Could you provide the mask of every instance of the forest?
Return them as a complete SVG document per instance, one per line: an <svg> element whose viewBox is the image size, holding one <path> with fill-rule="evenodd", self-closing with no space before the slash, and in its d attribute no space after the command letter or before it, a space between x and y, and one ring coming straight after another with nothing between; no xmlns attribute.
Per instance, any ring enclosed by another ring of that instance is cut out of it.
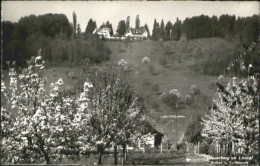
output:
<svg viewBox="0 0 260 166"><path fill-rule="evenodd" d="M220 17L214 16L210 17L205 15L199 15L201 16L196 16L189 18L187 18L183 21L178 19L173 23L169 21L165 24L163 19L160 24L155 18L152 33L152 39L155 40L161 39L166 40L180 40L181 34L185 34L187 39L205 38L214 37L223 37L229 39L227 40L231 40L234 38L239 39L243 43L248 45L253 41L257 41L259 33L258 29L259 23L259 16L255 15L250 17L243 18L229 15L221 15Z"/></svg>

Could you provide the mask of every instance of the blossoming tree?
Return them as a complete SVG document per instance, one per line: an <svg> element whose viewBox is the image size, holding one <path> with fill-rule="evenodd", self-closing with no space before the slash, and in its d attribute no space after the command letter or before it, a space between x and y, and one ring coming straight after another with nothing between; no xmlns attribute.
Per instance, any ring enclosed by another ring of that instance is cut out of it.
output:
<svg viewBox="0 0 260 166"><path fill-rule="evenodd" d="M212 102L214 102L213 106L210 111L210 114L205 117L203 121L203 127L202 136L216 144L222 144L227 145L228 153L229 157L229 162L231 161L231 157L237 153L246 157L254 157L254 160L257 160L258 154L258 150L259 142L258 144L259 134L259 120L258 116L259 110L259 79L256 74L259 70L256 64L259 62L259 50L257 46L257 43L253 42L248 48L248 49L239 55L227 68L227 70L239 70L238 73L244 73L248 77L243 79L238 83L235 77L230 81L226 87L221 82L217 82L218 89L217 94L217 98ZM234 67L237 66L237 69ZM258 43L259 46L259 40Z"/></svg>
<svg viewBox="0 0 260 166"><path fill-rule="evenodd" d="M28 68L22 69L19 75L16 72L14 68L10 68L9 74L10 76L10 87L6 89L2 81L1 95L6 97L6 104L1 115L2 122L1 126L3 130L2 149L4 153L3 162L24 163L46 162L47 164L58 159L63 154L68 151L79 149L80 143L78 139L78 131L82 128L75 125L77 118L75 108L75 103L71 96L66 95L59 90L63 83L62 79L59 79L56 83L52 83L50 92L45 92L45 87L46 79L43 75L44 66L39 51L39 55L28 62Z"/></svg>
<svg viewBox="0 0 260 166"><path fill-rule="evenodd" d="M64 156L84 154L92 150L97 150L99 154L99 159L98 163L101 164L102 159L102 155L105 149L114 146L115 153L115 164L117 164L117 146L123 146L124 152L127 145L136 143L138 138L142 138L142 122L144 119L142 111L139 107L137 95L132 84L112 68L89 68L87 76L83 83L82 91L78 94L72 94L69 90L62 91L63 81L62 79L50 84L50 91L45 91L47 79L43 76L44 66L39 50L38 56L31 59L28 63L28 68L22 69L18 75L15 69L11 67L9 72L10 78L10 86L6 88L3 81L1 83L1 95L7 104L3 105L1 99L1 110L3 110L1 116L2 138L3 162L12 163L55 163L64 158Z"/></svg>
<svg viewBox="0 0 260 166"><path fill-rule="evenodd" d="M257 118L258 114L257 107L257 100L256 89L257 83L255 78L252 77L247 80L243 80L238 84L235 79L235 78L225 87L218 83L218 87L217 97L214 101L214 105L210 111L210 114L206 116L203 120L203 127L202 136L216 143L223 144L227 144L230 160L235 151L240 152L249 157L256 156L258 152L257 151L258 143L259 119ZM233 148L234 151L232 151L232 146Z"/></svg>
<svg viewBox="0 0 260 166"><path fill-rule="evenodd" d="M123 153L125 154L126 146L136 141L142 135L138 129L143 118L141 109L139 108L137 100L137 95L133 87L132 83L127 80L121 76L117 69L109 66L105 66L101 68L90 68L86 78L88 81L84 84L88 84L89 91L87 92L89 100L88 112L90 121L88 131L91 136L90 143L95 147L96 147L99 153L99 159L98 163L101 164L102 154L106 148L114 146L115 164L117 164L117 146L119 145L123 146ZM84 94L86 89L84 85L83 91L82 95L86 95Z"/></svg>
<svg viewBox="0 0 260 166"><path fill-rule="evenodd" d="M180 99L180 93L177 89L174 89L170 90L170 91L166 93L165 92L161 95L161 99L169 108L170 106L170 109L174 110L175 108L175 122L176 120L175 126L176 142L177 144L178 134L177 119L178 119L177 115L178 111L177 113L178 105L178 103ZM178 154L178 150L176 147L177 152Z"/></svg>

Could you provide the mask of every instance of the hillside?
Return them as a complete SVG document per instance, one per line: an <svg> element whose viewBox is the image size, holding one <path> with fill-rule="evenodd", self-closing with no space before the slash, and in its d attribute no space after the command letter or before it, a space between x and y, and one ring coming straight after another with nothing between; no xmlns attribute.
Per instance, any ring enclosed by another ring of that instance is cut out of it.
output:
<svg viewBox="0 0 260 166"><path fill-rule="evenodd" d="M145 104L148 108L151 115L156 121L156 128L167 135L171 140L175 140L175 133L172 139L172 134L175 129L175 116L169 116L176 114L166 106L165 106L159 98L162 92L166 92L172 89L178 89L181 94L181 101L184 102L184 108L178 111L179 118L178 119L178 138L180 138L187 126L190 120L201 114L203 115L207 112L216 89L215 84L218 76L203 75L199 72L195 72L192 66L199 60L204 60L209 58L210 54L219 58L232 55L233 51L237 44L236 42L227 42L226 40L218 38L210 38L206 39L199 39L187 41L186 40L162 42L149 41L126 43L128 42L117 42L107 41L106 44L112 51L111 59L108 63L113 63L117 64L120 59L125 59L129 64L124 74L131 79L136 84L139 95L144 98ZM194 83L200 90L201 94L197 101L191 108L185 105L185 96L190 92L190 88ZM150 64L147 66L141 63L144 56L148 56L151 60ZM201 48L201 52L198 56L195 52L197 48L195 47ZM166 60L168 64L164 64Z"/></svg>
<svg viewBox="0 0 260 166"><path fill-rule="evenodd" d="M179 130L178 135L178 140L182 135L190 121L199 115L203 115L207 112L216 89L215 84L217 80L218 76L204 75L198 72L195 72L192 66L200 60L201 61L209 58L211 52L219 58L230 56L237 44L236 42L227 42L226 40L218 38L208 38L206 39L198 39L187 41L186 40L162 42L148 41L141 41L128 43L126 42L122 42L106 41L105 44L111 49L112 53L109 60L105 63L112 64L117 64L119 60L124 59L129 63L127 70L124 71L126 77L132 80L136 86L139 94L144 100L145 105L148 109L149 113L155 121L154 125L156 129L165 134L169 139L171 141L176 139L174 131L175 131L175 112L171 110L159 100L161 92L166 92L172 89L178 89L181 94L181 101L184 107L178 111L177 129ZM80 76L82 68L78 67L68 68L70 67L53 67L51 68L47 68L45 73L48 80L46 87L47 91L49 88L49 84L56 81L60 78L63 78L65 84L61 89L73 87ZM185 104L185 95L189 94L191 85L196 84L201 93L195 104L190 107ZM151 60L149 65L142 64L142 58L148 56ZM7 75L7 71L3 71L4 77L7 86L9 81ZM202 49L199 55L195 53L197 47ZM68 77L69 72L74 72L74 77Z"/></svg>

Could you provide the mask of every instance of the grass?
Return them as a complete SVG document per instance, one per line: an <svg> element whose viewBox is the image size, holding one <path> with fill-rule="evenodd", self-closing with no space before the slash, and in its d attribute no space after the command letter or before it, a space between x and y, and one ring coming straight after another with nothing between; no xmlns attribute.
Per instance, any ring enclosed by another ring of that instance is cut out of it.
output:
<svg viewBox="0 0 260 166"><path fill-rule="evenodd" d="M49 91L50 89L50 83L54 83L54 82L58 81L59 78L62 78L64 83L64 84L61 88L61 90L63 90L69 87L73 87L75 84L77 80L77 78L79 78L81 74L82 70L80 67L75 67L71 68L65 67L52 67L54 68L49 68L45 70L45 74L47 78L46 90ZM74 73L73 77L71 77L68 75L68 71Z"/></svg>

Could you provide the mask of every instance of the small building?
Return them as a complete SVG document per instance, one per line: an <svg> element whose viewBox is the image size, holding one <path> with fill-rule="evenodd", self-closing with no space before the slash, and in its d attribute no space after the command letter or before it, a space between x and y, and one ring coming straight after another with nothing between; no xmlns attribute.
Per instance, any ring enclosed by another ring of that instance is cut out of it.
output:
<svg viewBox="0 0 260 166"><path fill-rule="evenodd" d="M147 137L145 139L145 143L143 142L141 141L138 142L138 147L139 149L143 149L145 148L145 144L148 146L148 147L152 148L156 147L154 148L159 148L160 144L161 145L163 137L164 137L164 134L158 131L158 129L156 129L156 127L149 122L148 121L143 124L144 132L143 130L144 134L147 134Z"/></svg>

